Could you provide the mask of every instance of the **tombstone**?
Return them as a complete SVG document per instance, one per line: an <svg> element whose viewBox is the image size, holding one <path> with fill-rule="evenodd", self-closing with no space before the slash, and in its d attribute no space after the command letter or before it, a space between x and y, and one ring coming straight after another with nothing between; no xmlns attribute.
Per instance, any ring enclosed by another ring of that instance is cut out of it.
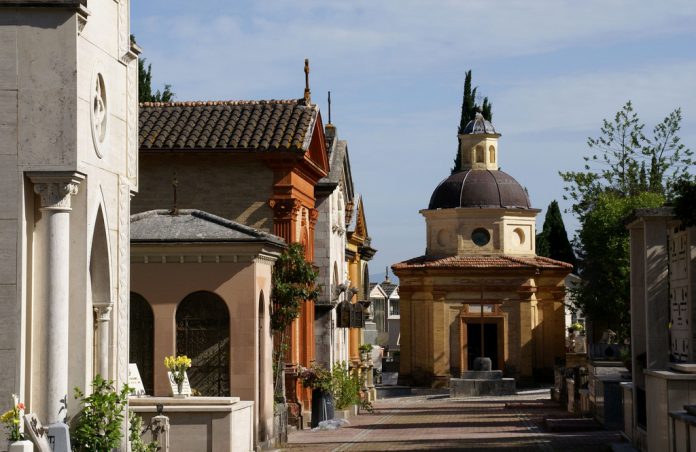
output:
<svg viewBox="0 0 696 452"><path fill-rule="evenodd" d="M178 385L174 379L172 373L168 371L168 376L171 388L171 392L173 396L184 396L186 397L191 396L192 392L188 378L187 374L184 375L184 380L181 394L178 393Z"/></svg>
<svg viewBox="0 0 696 452"><path fill-rule="evenodd" d="M130 363L129 365L128 382L128 386L132 389L131 394L139 397L147 395L146 394L143 383L136 363Z"/></svg>
<svg viewBox="0 0 696 452"><path fill-rule="evenodd" d="M69 452L72 450L70 444L70 434L68 425L61 423L55 423L48 426L48 432L47 434L49 442L52 446L53 452Z"/></svg>
<svg viewBox="0 0 696 452"><path fill-rule="evenodd" d="M34 413L30 413L25 415L24 416L24 424L25 426L24 431L28 438L34 445L38 452L53 452L48 439L48 429L45 429Z"/></svg>

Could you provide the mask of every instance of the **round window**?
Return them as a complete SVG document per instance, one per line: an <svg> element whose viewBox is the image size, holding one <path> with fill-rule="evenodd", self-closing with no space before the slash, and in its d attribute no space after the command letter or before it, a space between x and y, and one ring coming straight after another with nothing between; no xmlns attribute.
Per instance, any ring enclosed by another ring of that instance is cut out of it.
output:
<svg viewBox="0 0 696 452"><path fill-rule="evenodd" d="M486 229L480 228L476 228L472 233L471 237L473 242L478 246L484 246L489 243L490 239L490 233Z"/></svg>

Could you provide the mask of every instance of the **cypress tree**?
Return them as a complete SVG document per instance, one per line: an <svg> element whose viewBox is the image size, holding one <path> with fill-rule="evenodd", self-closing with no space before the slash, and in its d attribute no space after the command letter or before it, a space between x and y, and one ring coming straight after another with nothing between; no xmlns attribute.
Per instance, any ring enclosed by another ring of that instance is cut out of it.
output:
<svg viewBox="0 0 696 452"><path fill-rule="evenodd" d="M465 74L465 78L460 121L458 129L458 134L462 134L467 124L474 119L478 110L487 120L492 121L492 106L485 96L481 105L476 104L477 87L472 87L472 73L469 69ZM459 171L461 166L461 158L458 146L453 168L451 170L452 174Z"/></svg>
<svg viewBox="0 0 696 452"><path fill-rule="evenodd" d="M576 265L576 258L572 247L569 241L559 207L557 201L555 200L549 204L546 214L542 232L537 237L537 255L546 257Z"/></svg>

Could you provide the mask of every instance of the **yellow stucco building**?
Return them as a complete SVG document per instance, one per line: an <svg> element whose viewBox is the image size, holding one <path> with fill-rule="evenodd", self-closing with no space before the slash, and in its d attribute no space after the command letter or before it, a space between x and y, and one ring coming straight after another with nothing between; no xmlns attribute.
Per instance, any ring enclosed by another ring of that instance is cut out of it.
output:
<svg viewBox="0 0 696 452"><path fill-rule="evenodd" d="M401 350L400 379L407 383L443 386L453 377L473 368L474 357L485 356L491 358L493 369L503 370L506 377L515 377L523 383L539 377L550 378L555 360L564 357L564 279L571 271L572 265L535 255L535 221L539 210L532 208L526 190L513 178L498 169L498 134L491 123L478 114L460 136L461 168L438 185L432 195L428 208L419 212L425 217L427 234L426 254L394 265L392 269L400 280L401 314Z"/></svg>

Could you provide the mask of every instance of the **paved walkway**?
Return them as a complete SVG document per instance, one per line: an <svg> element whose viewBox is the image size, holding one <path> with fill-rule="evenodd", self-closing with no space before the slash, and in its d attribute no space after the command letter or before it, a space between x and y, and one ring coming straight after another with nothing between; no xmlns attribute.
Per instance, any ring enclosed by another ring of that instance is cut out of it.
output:
<svg viewBox="0 0 696 452"><path fill-rule="evenodd" d="M542 427L545 418L565 418L571 416L549 400L547 391L533 391L515 396L483 398L468 398L452 399L443 395L420 396L381 400L376 403L374 414L364 414L351 418L350 424L339 429L318 431L306 430L291 432L288 445L282 450L325 451L384 451L388 450L409 451L431 450L514 451L584 451L600 452L611 450L609 444L622 441L619 432L601 430L567 433L549 433ZM505 408L507 402L524 402L514 408Z"/></svg>

